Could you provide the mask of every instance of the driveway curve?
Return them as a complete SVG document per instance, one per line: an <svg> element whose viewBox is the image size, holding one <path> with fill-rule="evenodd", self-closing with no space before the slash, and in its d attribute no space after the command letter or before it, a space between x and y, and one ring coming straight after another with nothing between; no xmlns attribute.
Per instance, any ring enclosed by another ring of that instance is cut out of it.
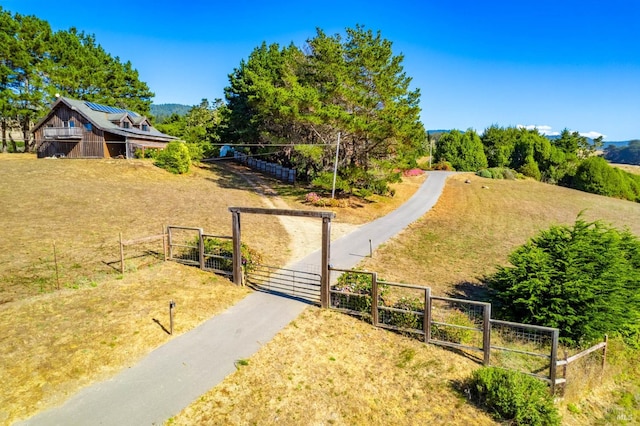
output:
<svg viewBox="0 0 640 426"><path fill-rule="evenodd" d="M255 291L235 305L189 332L175 338L152 352L139 362L110 379L85 388L60 406L44 411L29 419L15 424L25 425L159 425L178 413L201 395L215 386L235 370L236 361L250 357L307 307L304 302ZM330 255L332 267L347 269L355 266L374 249L397 234L432 208L437 201L451 172L430 172L425 182L409 201L388 215L360 227L353 232L331 243ZM320 265L320 251L286 266L290 269L296 269L301 265Z"/></svg>

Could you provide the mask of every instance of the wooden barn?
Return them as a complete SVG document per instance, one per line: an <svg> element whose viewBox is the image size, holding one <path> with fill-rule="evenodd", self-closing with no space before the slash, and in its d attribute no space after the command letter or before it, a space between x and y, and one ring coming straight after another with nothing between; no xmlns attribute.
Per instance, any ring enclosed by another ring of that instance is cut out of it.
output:
<svg viewBox="0 0 640 426"><path fill-rule="evenodd" d="M33 131L38 158L53 157L80 158L132 158L136 150L163 149L167 143L177 138L162 133L152 127L147 118L131 111L89 102L60 97L53 104L48 114L36 124Z"/></svg>

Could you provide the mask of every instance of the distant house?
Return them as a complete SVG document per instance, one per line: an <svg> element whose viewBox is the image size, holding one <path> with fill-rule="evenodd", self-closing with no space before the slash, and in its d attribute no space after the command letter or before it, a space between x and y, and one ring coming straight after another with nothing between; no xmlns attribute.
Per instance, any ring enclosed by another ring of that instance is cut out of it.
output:
<svg viewBox="0 0 640 426"><path fill-rule="evenodd" d="M131 111L89 102L60 97L53 104L48 114L36 124L33 131L38 158L53 157L82 158L132 158L136 150L163 149L167 143L177 138L162 133L152 127L147 118Z"/></svg>

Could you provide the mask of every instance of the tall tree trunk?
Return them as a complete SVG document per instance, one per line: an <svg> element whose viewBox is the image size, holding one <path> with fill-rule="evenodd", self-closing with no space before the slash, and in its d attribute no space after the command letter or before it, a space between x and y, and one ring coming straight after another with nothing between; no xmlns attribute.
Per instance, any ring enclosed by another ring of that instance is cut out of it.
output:
<svg viewBox="0 0 640 426"><path fill-rule="evenodd" d="M7 143L6 139L7 133L7 123L6 119L3 119L0 124L1 128L2 136L2 147L0 150L0 152L4 152L3 153L7 151Z"/></svg>

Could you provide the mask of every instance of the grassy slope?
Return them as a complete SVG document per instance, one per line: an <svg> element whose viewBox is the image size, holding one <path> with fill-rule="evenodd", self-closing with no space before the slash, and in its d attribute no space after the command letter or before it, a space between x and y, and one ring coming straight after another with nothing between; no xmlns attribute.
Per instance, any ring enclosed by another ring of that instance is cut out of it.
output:
<svg viewBox="0 0 640 426"><path fill-rule="evenodd" d="M157 264L152 259L128 263L124 277L116 270L119 265L110 263L119 259L118 232L128 239L157 234L165 224L201 227L213 234L231 235L231 219L228 206L262 206L262 201L244 181L223 168L203 166L184 176L176 176L154 167L149 161L95 160L37 160L31 155L0 155L0 226L7 231L0 240L0 348L0 424L7 424L63 401L84 385L109 377L171 338L164 329L168 328L168 303L172 298L177 304L174 336L190 330L206 319L238 301L248 291L211 274L173 263ZM278 264L288 257L288 237L273 240L272 235L287 235L276 217L247 215L242 218L243 240L262 253L267 262ZM61 290L57 291L53 249L55 241Z"/></svg>
<svg viewBox="0 0 640 426"><path fill-rule="evenodd" d="M488 417L463 401L451 385L478 366L463 356L373 328L368 325L343 315L310 308L231 376L168 423L173 424L258 424L279 422L286 424L415 424L417 419L438 424L481 424L492 423ZM377 271L389 279L433 286L435 295L478 291L477 277L492 271L495 265L505 263L507 254L541 229L557 223L572 223L582 210L587 219L603 219L618 226L629 226L635 234L640 234L640 204L601 197L530 181L489 181L467 175L450 178L442 197L434 209L396 238L377 251L373 258L363 263L367 269ZM615 392L621 387L610 382L590 400L600 399L601 407L587 403L575 413L565 412L565 421L570 424L583 424L605 414ZM471 184L463 183L470 176Z"/></svg>
<svg viewBox="0 0 640 426"><path fill-rule="evenodd" d="M242 297L245 291L197 270L173 264L157 265L120 276L102 262L117 259L117 232L131 238L157 233L162 224L196 225L212 232L228 233L230 222L227 205L259 205L259 199L242 189L244 182L222 172L212 173L204 168L186 176L172 176L143 162L103 161L50 161L17 156L0 156L0 179L13 185L1 187L0 225L11 230L0 242L0 301L0 343L5 350L0 356L0 380L6 384L0 394L0 423L8 423L63 400L82 386L110 375L170 338L161 328L167 325L166 303L171 298L177 301L176 333L182 333ZM456 354L376 329L343 315L311 308L235 373L174 421L183 424L216 423L222 418L232 423L256 422L353 424L375 422L410 423L415 418L443 424L491 423L488 417L465 403L449 386L477 366ZM450 182L435 210L413 226L404 235L377 251L368 268L377 270L390 279L434 285L436 293L454 291L456 283L471 281L505 259L507 253L547 223L573 221L578 211L589 206L588 217L602 217L617 224L628 224L638 234L638 205L530 182L498 182L474 180L469 186L457 178ZM64 291L37 295L40 290L51 291L52 268L33 268L34 263L50 263L50 242L56 240ZM250 243L270 247L271 241L259 232L281 226L275 220L267 226L254 226L267 219L248 217L243 222L243 232ZM356 223L371 214L371 203L338 212L338 218L350 217ZM422 251L424 256L405 261L406 252ZM410 268L420 272L403 277L396 270ZM287 252L282 246L267 250L272 256ZM40 276L46 276L44 284L36 283Z"/></svg>
<svg viewBox="0 0 640 426"><path fill-rule="evenodd" d="M119 259L118 235L121 231L126 240L160 233L163 225L175 225L201 227L207 232L220 235L231 235L231 217L228 206L262 206L260 198L246 189L246 183L233 175L196 168L188 176L176 176L155 167L147 161L91 160L36 160L33 156L17 155L0 155L0 200L0 227L6 231L0 242L0 304L57 288L53 246L55 242L61 287L80 287L102 275L112 274L119 265L107 265ZM287 237L273 243L268 237L273 233L287 235L276 217L243 216L243 241L264 253L268 261L280 263L286 258Z"/></svg>

